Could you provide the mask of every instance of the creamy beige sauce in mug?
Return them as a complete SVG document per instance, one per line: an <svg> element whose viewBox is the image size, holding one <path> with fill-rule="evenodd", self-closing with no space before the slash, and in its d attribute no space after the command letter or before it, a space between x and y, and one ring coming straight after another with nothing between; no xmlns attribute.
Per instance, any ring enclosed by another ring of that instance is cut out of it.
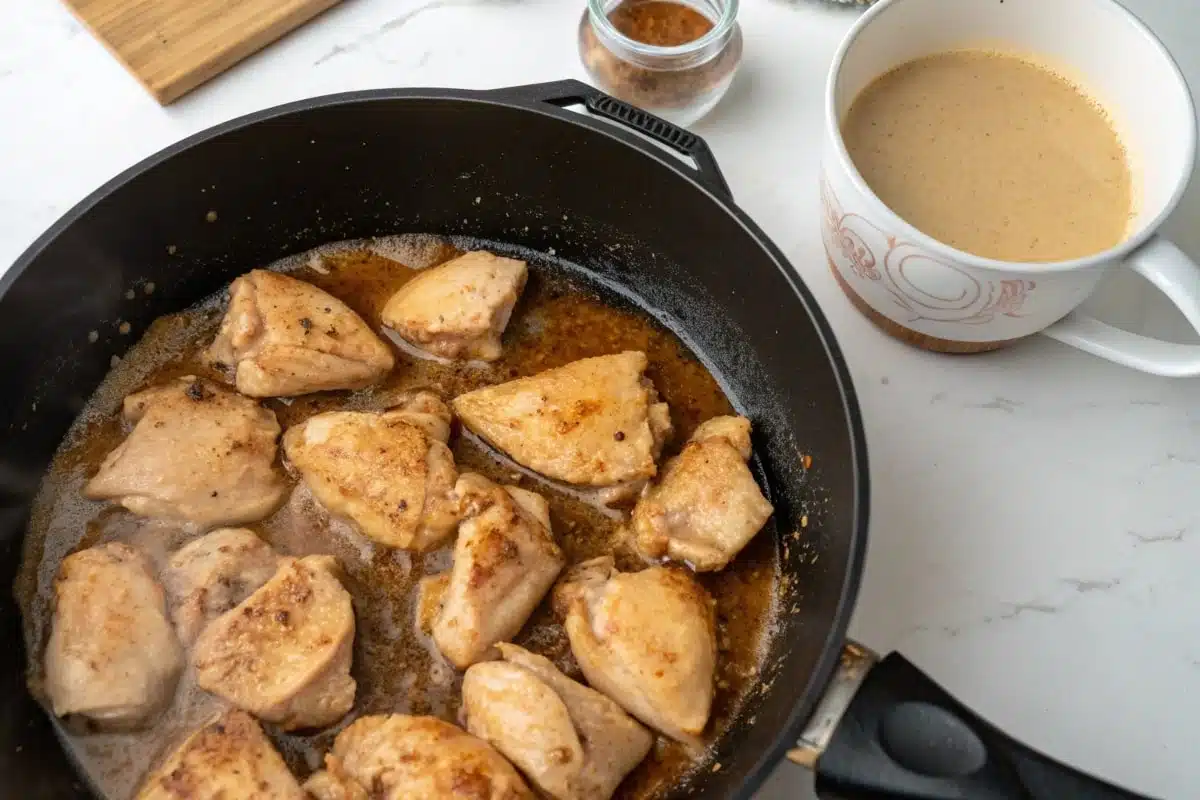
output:
<svg viewBox="0 0 1200 800"><path fill-rule="evenodd" d="M904 64L876 79L854 100L841 125L849 155L870 188L896 213L919 230L955 248L984 257L1020 262L1051 262L1087 256L1117 245L1126 235L1132 210L1131 176L1125 151L1105 111L1072 83L1042 67L1015 56L979 50L940 53Z"/></svg>

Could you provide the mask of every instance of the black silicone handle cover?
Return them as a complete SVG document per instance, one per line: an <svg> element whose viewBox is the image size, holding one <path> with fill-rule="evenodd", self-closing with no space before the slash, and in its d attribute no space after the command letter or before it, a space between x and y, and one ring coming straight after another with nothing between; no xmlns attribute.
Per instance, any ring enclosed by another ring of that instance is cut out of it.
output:
<svg viewBox="0 0 1200 800"><path fill-rule="evenodd" d="M548 83L524 85L497 90L493 93L505 99L547 103L559 106L581 103L593 114L638 132L657 143L693 160L699 180L724 199L733 198L730 189L707 143L700 137L649 112L617 99L579 81L563 80Z"/></svg>
<svg viewBox="0 0 1200 800"><path fill-rule="evenodd" d="M905 798L911 800L1111 800L1145 799L1140 796L1078 772L1015 741L967 709L910 662L893 653L874 666L859 689L817 764L817 792L828 791L847 798Z"/></svg>

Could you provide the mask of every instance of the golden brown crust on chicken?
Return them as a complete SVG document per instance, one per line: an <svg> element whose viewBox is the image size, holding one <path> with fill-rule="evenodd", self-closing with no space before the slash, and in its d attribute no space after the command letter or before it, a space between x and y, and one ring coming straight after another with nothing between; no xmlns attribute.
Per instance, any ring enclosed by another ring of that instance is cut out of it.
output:
<svg viewBox="0 0 1200 800"><path fill-rule="evenodd" d="M292 396L324 390L359 389L377 382L390 372L395 362L391 350L352 309L328 293L299 279L266 270L253 270L231 283L229 306L216 338L206 354L210 363L233 371L238 391L252 397Z"/></svg>
<svg viewBox="0 0 1200 800"><path fill-rule="evenodd" d="M198 685L262 719L278 724L286 730L326 726L342 718L352 707L356 686L350 675L355 622L350 595L336 578L337 562L332 556L310 556L299 559L284 559L275 575L249 598L208 625L197 640L192 657Z"/></svg>
<svg viewBox="0 0 1200 800"><path fill-rule="evenodd" d="M610 555L580 563L564 576L555 590L555 607L566 615L564 626L577 662L591 686L608 696L644 723L687 745L696 746L708 719L713 696L716 661L715 615L712 598L687 570L655 566L635 573L618 573Z"/></svg>
<svg viewBox="0 0 1200 800"><path fill-rule="evenodd" d="M643 377L648 361L643 352L629 351L617 354L584 359L534 375L461 395L452 400L452 407L467 428L520 464L553 479L576 485L604 487L652 477L656 472L656 459L671 427L665 403L659 403L653 386Z"/></svg>
<svg viewBox="0 0 1200 800"><path fill-rule="evenodd" d="M636 547L647 558L667 557L690 564L697 571L722 570L761 529L773 511L746 464L750 454L750 422L742 417L723 416L711 419L699 426L680 454L666 463L658 480L644 491L633 512L631 522Z"/></svg>
<svg viewBox="0 0 1200 800"><path fill-rule="evenodd" d="M244 712L232 710L194 732L146 779L135 800L307 800L304 792L255 720Z"/></svg>
<svg viewBox="0 0 1200 800"><path fill-rule="evenodd" d="M445 443L430 434L449 433L447 409L444 423L441 414L406 407L382 412L332 412L319 414L288 430L283 439L285 453L317 498L331 512L348 518L368 537L387 546L424 551L441 543L453 530L459 516L452 494L457 475L452 453Z"/></svg>
<svg viewBox="0 0 1200 800"><path fill-rule="evenodd" d="M251 531L243 528L226 528L217 530L191 541L172 555L162 573L163 582L171 602L173 620L181 642L189 646L209 622L242 602L275 574L279 560L272 548Z"/></svg>
<svg viewBox="0 0 1200 800"><path fill-rule="evenodd" d="M309 784L316 782L320 800L357 800L366 796L374 800L534 800L534 796L515 769L487 743L442 720L430 717L394 714L361 717L337 735L331 752L326 757L326 770L313 776Z"/></svg>
<svg viewBox="0 0 1200 800"><path fill-rule="evenodd" d="M460 476L455 490L464 517L455 546L453 567L432 626L432 635L441 652L461 670L491 654L495 643L508 640L517 634L551 586L566 562L551 533L548 506L542 496L514 487L500 487L480 475L469 473Z"/></svg>
<svg viewBox="0 0 1200 800"><path fill-rule="evenodd" d="M497 645L505 661L477 663L468 670L463 680L463 712L467 730L489 742L514 763L543 793L557 800L607 800L627 774L648 754L654 737L608 697L565 676L548 660L509 643Z"/></svg>
<svg viewBox="0 0 1200 800"><path fill-rule="evenodd" d="M114 500L136 514L193 524L202 529L258 521L273 512L282 502L286 488L281 474L275 466L276 444L280 429L273 412L255 402L208 381L189 376L129 395L124 402L124 417L135 426L129 436L105 458L96 475L85 486L84 495L94 500Z"/></svg>
<svg viewBox="0 0 1200 800"><path fill-rule="evenodd" d="M493 361L501 356L501 337L526 280L527 270L524 261L497 256L485 251L472 251L437 266L422 270L391 297L382 312L383 323L411 344L442 358Z"/></svg>

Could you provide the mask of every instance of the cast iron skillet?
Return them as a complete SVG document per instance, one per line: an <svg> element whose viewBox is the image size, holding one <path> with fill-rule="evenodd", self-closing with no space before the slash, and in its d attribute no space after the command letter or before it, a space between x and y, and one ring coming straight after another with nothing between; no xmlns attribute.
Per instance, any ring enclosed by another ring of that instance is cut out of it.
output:
<svg viewBox="0 0 1200 800"><path fill-rule="evenodd" d="M790 580L779 601L788 612L771 640L759 691L719 745L720 772L708 772L678 794L748 798L784 754L817 770L819 786L855 796L938 798L1019 798L1129 797L1121 791L1074 773L1009 740L962 707L896 654L881 661L844 639L863 565L867 531L868 479L863 427L849 375L830 328L803 283L763 233L736 206L707 146L695 136L580 84L570 81L483 92L420 89L352 93L312 99L253 114L198 134L129 169L76 206L28 249L0 282L0 354L7 378L0 404L4 443L0 457L0 583L13 584L31 500L58 443L111 364L154 318L189 306L245 270L330 241L412 231L460 234L525 246L585 267L596 280L618 287L683 337L755 423L755 449L766 474L781 534L798 529L801 516L808 517L801 544L779 547ZM7 646L0 657L0 795L31 800L88 797L42 710L25 690L19 614L6 592L0 614ZM127 299L126 290L147 281L156 288ZM133 325L130 336L117 332L119 320ZM812 456L812 468L801 467L801 453ZM585 104L590 116L567 110Z"/></svg>

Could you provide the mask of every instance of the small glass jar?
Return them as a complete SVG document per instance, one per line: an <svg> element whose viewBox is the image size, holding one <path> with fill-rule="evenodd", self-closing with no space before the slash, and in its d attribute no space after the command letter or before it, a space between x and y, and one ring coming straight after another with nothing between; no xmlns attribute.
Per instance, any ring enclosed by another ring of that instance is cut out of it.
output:
<svg viewBox="0 0 1200 800"><path fill-rule="evenodd" d="M738 0L671 0L702 15L712 25L709 30L693 40L669 46L649 44L621 32L610 15L620 6L644 3L648 0L587 0L587 6L579 25L579 47L582 60L590 79L596 87L615 97L682 126L690 125L708 113L727 91L740 64L742 53L742 34L737 22ZM649 0L661 4L664 0Z"/></svg>

